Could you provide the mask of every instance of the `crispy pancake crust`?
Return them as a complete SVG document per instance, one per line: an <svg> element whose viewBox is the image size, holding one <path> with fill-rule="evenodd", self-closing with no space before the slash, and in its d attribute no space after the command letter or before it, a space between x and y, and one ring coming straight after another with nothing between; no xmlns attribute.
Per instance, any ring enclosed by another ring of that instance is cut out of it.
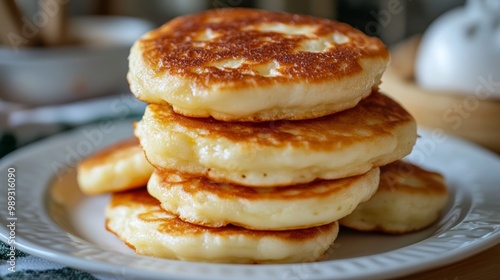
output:
<svg viewBox="0 0 500 280"><path fill-rule="evenodd" d="M413 164L402 161L397 161L381 167L380 184L378 189L374 196L366 202L359 205L353 213L346 217L340 220L341 225L363 231L378 231L397 234L415 231L422 229L432 224L439 218L440 214L448 199L448 193L444 179L441 174L423 169Z"/></svg>
<svg viewBox="0 0 500 280"><path fill-rule="evenodd" d="M374 92L357 106L349 110L312 120L267 122L263 123L241 122L228 123L209 119L188 118L175 113L167 106L149 105L141 121L136 124L135 135L139 138L148 159L155 167L187 173L200 177L204 176L216 181L229 182L246 186L263 187L285 186L295 184L310 182L317 178L326 179L337 179L366 173L371 169L399 159L410 153L416 140L416 124L411 116L397 103L384 95Z"/></svg>
<svg viewBox="0 0 500 280"><path fill-rule="evenodd" d="M106 228L115 234L139 254L156 257L177 259L193 261L237 263L277 263L306 262L318 260L330 246L336 238L338 231L338 223L334 222L326 225L306 229L282 231L253 231L234 226L215 228L204 227L185 222L161 208L159 202L148 194L146 190L141 189L113 194L106 210Z"/></svg>
<svg viewBox="0 0 500 280"><path fill-rule="evenodd" d="M77 165L77 180L81 191L87 194L100 194L109 192L120 191L141 187L145 187L154 169L145 158L144 153L136 138L131 138L116 143L86 158Z"/></svg>
<svg viewBox="0 0 500 280"><path fill-rule="evenodd" d="M374 194L378 186L379 176L379 170L377 168L362 175L336 180L318 180L307 184L276 188L254 188L214 182L204 178L191 177L157 169L148 182L148 192L160 201L163 208L187 222L214 227L220 227L231 223L248 229L265 230L284 230L306 228L330 223L336 221L352 212L359 203L366 201Z"/></svg>
<svg viewBox="0 0 500 280"><path fill-rule="evenodd" d="M143 101L159 104L171 104L176 112L187 116L200 117L211 117L226 121L264 121L282 119L291 119L295 120L315 118L354 107L360 100L370 94L371 89L378 86L389 59L389 52L379 39L369 37L349 25L325 19L321 19L308 16L240 8L236 9L217 9L177 18L146 34L134 44L130 53L128 79L133 93Z"/></svg>

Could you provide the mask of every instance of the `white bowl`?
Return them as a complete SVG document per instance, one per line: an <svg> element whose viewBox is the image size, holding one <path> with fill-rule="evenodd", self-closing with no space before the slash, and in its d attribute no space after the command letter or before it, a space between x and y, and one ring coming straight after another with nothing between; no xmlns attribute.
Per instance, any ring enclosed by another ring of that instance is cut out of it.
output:
<svg viewBox="0 0 500 280"><path fill-rule="evenodd" d="M125 76L128 68L127 58L130 48L134 41L147 31L154 27L150 22L136 18L122 17L98 17L87 17L75 18L70 21L70 31L77 40L85 43L66 46L49 48L20 48L16 50L4 47L0 49L0 97L5 100L33 105L43 105L73 101L79 99L126 91L128 87Z"/></svg>

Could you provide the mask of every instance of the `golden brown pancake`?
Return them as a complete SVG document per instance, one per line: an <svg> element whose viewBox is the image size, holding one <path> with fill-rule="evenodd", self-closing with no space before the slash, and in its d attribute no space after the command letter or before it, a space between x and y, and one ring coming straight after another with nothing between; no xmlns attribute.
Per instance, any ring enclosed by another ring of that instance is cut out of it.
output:
<svg viewBox="0 0 500 280"><path fill-rule="evenodd" d="M254 231L234 226L215 228L204 227L185 222L161 208L159 202L148 194L146 190L141 189L113 194L106 210L106 226L108 230L114 233L129 246L142 255L191 261L238 263L281 263L306 262L318 260L330 246L336 238L338 231L338 223L334 222L326 225L306 229L282 231Z"/></svg>
<svg viewBox="0 0 500 280"><path fill-rule="evenodd" d="M216 181L227 182L246 186L263 187L284 186L310 182L318 178L325 179L336 179L363 174L374 168L399 159L410 153L416 140L416 125L412 117L397 103L388 97L377 92L373 93L356 107L342 112L311 120L264 122L257 123L247 122L222 122L209 118L204 119L190 118L175 113L167 106L149 104L141 121L136 124L135 135L139 138L148 159L155 167L209 178Z"/></svg>
<svg viewBox="0 0 500 280"><path fill-rule="evenodd" d="M250 229L263 230L284 230L306 228L330 223L336 221L352 212L358 204L368 200L377 190L380 171L376 168L362 175L336 180L317 180L306 184L275 188L253 188L214 182L204 178L187 176L160 170L155 171L148 183L148 193L160 201L162 208L174 214L184 221L201 225L215 227L225 226L229 223Z"/></svg>
<svg viewBox="0 0 500 280"><path fill-rule="evenodd" d="M389 60L389 52L379 39L369 37L351 26L334 21L308 16L249 9L213 9L205 12L179 17L146 34L133 45L129 58L129 72L127 76L133 93L138 99L155 104L171 104L177 113L194 117L210 117L225 121L265 121L282 119L299 120L319 117L354 107L361 99L369 95L372 88L376 88Z"/></svg>
<svg viewBox="0 0 500 280"><path fill-rule="evenodd" d="M130 138L116 143L107 147L88 157L78 164L77 169L77 180L81 191L87 194L100 194L109 192L120 191L141 187L145 187L154 169L145 158L144 153L136 138Z"/></svg>
<svg viewBox="0 0 500 280"><path fill-rule="evenodd" d="M359 205L353 213L340 220L341 225L363 231L378 231L390 233L403 233L415 231L425 228L435 222L439 217L448 199L448 193L444 179L441 174L423 169L413 164L402 161L397 161L381 167L380 184L378 189L374 196L366 202Z"/></svg>

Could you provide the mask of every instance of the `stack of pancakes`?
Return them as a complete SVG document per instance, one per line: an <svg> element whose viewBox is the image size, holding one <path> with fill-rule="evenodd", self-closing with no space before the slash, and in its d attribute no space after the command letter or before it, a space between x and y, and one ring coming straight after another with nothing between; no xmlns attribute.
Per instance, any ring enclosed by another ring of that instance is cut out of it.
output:
<svg viewBox="0 0 500 280"><path fill-rule="evenodd" d="M358 205L370 199L378 189L380 166L395 162L409 154L416 140L416 125L412 117L397 103L376 90L389 59L387 49L378 39L368 37L350 26L333 21L306 16L247 9L221 9L177 18L143 36L131 49L128 78L132 91L137 98L149 103L141 121L135 124L135 134L146 155L135 157L138 144L128 144L134 155L133 164L128 175L117 175L108 190L112 192L138 186L148 178L147 189L114 193L106 211L107 227L140 254L187 260L248 263L304 262L318 260L335 240L341 219L352 213ZM97 182L84 182L85 172L89 173L91 164L82 164L79 170L79 182L89 194L101 192L92 188ZM101 157L109 156L109 152L102 152Z"/></svg>

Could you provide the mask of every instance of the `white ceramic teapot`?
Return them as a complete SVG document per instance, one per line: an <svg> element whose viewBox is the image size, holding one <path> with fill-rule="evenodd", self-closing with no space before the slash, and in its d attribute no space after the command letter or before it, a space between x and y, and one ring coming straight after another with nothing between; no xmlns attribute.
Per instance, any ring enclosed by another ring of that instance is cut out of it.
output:
<svg viewBox="0 0 500 280"><path fill-rule="evenodd" d="M419 86L425 89L468 94L475 94L484 98L500 99L500 0L468 0L465 6L449 11L432 23L423 36L416 59L415 77Z"/></svg>

